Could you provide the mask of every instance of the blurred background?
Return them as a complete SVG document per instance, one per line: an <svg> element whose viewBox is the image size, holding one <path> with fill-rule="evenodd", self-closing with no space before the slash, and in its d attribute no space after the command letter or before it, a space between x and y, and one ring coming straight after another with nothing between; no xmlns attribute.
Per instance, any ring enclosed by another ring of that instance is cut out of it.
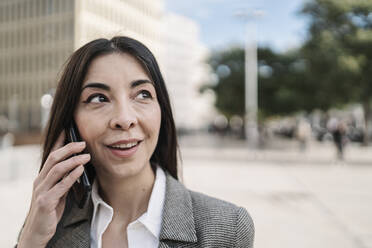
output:
<svg viewBox="0 0 372 248"><path fill-rule="evenodd" d="M178 131L183 163L183 182L191 189L233 202L246 208L253 217L256 228L255 248L284 247L348 247L363 248L372 247L372 149L370 145L372 134L372 84L370 74L372 70L372 0L364 0L120 0L0 0L0 200L0 247L12 247L29 208L33 181L40 165L42 131L47 121L58 78L69 55L82 45L95 38L128 35L141 41L153 51L164 75L171 99Z"/></svg>

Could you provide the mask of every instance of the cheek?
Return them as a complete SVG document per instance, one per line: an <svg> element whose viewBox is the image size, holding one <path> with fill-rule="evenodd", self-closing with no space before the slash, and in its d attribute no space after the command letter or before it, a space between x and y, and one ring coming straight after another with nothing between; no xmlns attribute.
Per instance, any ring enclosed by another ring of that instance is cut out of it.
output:
<svg viewBox="0 0 372 248"><path fill-rule="evenodd" d="M150 139L151 146L156 145L158 138L160 129L161 121L161 113L160 108L157 104L147 109L143 112L141 112L140 116L142 116L141 120L142 124L141 125L145 135Z"/></svg>
<svg viewBox="0 0 372 248"><path fill-rule="evenodd" d="M156 135L156 139L158 136L160 131L161 121L161 111L159 106L158 104L156 108L154 108L154 109L150 116L151 120L149 120L150 128L152 129L152 133Z"/></svg>
<svg viewBox="0 0 372 248"><path fill-rule="evenodd" d="M101 128L102 123L100 122L104 121L100 118L94 118L89 114L82 111L77 111L74 118L77 126L79 130L79 133L82 139L87 142L90 147L92 142L99 135Z"/></svg>

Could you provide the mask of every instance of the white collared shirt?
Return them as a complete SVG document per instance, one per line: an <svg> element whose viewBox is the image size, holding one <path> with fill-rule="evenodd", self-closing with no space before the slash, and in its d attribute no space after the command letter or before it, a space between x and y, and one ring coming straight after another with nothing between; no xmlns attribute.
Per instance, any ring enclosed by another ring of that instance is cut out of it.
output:
<svg viewBox="0 0 372 248"><path fill-rule="evenodd" d="M130 223L127 228L128 247L145 247L147 248L158 247L159 243L159 237L161 229L162 215L165 195L166 181L165 173L160 166L157 166L155 182L152 191L149 202L147 211L136 220ZM94 208L90 234L91 242L91 248L102 248L102 236L105 231L112 220L113 216L113 208L103 201L98 192L98 184L96 179L93 184L92 193L92 199Z"/></svg>

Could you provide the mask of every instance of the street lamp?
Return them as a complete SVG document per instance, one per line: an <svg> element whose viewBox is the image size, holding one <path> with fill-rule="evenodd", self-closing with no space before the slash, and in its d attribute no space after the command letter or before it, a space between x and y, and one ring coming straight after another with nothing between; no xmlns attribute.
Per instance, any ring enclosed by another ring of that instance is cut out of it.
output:
<svg viewBox="0 0 372 248"><path fill-rule="evenodd" d="M49 116L50 109L53 101L53 97L52 94L48 93L46 93L40 98L41 110L41 127L42 129L46 126Z"/></svg>
<svg viewBox="0 0 372 248"><path fill-rule="evenodd" d="M258 18L263 16L264 12L260 10L255 10L253 11L240 11L235 13L234 16L242 20L246 23L246 32L245 55L245 134L249 144L253 147L257 147L259 135L258 131L257 118L258 107L257 86L257 27L254 21Z"/></svg>

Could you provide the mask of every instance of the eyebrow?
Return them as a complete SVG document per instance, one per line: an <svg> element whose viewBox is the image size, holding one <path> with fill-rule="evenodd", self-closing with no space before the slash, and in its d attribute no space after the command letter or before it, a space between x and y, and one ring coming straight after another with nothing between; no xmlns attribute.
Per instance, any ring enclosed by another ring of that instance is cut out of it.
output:
<svg viewBox="0 0 372 248"><path fill-rule="evenodd" d="M95 88L102 89L106 91L110 91L112 89L107 84L96 82L90 82L92 83L88 83L81 89L83 90L86 88ZM141 80L136 80L130 83L130 88L134 88L140 85L148 83L154 86L154 83L151 81L147 79L139 79Z"/></svg>
<svg viewBox="0 0 372 248"><path fill-rule="evenodd" d="M140 85L148 83L154 86L155 86L153 82L147 79L139 79L141 80L136 80L131 83L131 88L134 88Z"/></svg>
<svg viewBox="0 0 372 248"><path fill-rule="evenodd" d="M92 83L88 83L81 89L84 90L86 88L97 88L102 89L108 91L110 91L110 87L107 85L103 83L93 82Z"/></svg>

